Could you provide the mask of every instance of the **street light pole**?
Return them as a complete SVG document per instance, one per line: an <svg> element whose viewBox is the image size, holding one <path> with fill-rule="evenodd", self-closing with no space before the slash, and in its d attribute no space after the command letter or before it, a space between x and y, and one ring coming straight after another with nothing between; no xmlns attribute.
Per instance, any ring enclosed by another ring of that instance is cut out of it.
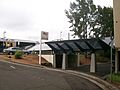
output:
<svg viewBox="0 0 120 90"><path fill-rule="evenodd" d="M70 33L68 33L68 40L70 40Z"/></svg>
<svg viewBox="0 0 120 90"><path fill-rule="evenodd" d="M113 41L112 34L112 30L110 33L111 44L111 48L110 53L111 51L110 56L111 61L110 70L110 83L112 80L112 71L113 61L112 63L113 59L112 61L113 57L112 54L113 56Z"/></svg>
<svg viewBox="0 0 120 90"><path fill-rule="evenodd" d="M62 32L60 32L60 39L61 41L61 36Z"/></svg>

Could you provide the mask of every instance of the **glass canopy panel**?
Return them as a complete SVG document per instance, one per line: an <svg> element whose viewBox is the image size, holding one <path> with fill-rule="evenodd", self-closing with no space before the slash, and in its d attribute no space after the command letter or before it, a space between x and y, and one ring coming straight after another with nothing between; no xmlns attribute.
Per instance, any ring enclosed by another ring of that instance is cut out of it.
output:
<svg viewBox="0 0 120 90"><path fill-rule="evenodd" d="M76 42L81 48L89 50L87 49L90 49L87 44L83 41L79 41L81 42Z"/></svg>
<svg viewBox="0 0 120 90"><path fill-rule="evenodd" d="M58 45L59 45L66 50L70 50L69 49L64 43L58 43Z"/></svg>
<svg viewBox="0 0 120 90"><path fill-rule="evenodd" d="M102 49L102 48L98 41L92 40L88 40L90 41L86 41L95 49Z"/></svg>
<svg viewBox="0 0 120 90"><path fill-rule="evenodd" d="M67 42L66 44L74 50L72 51L80 51L78 47L73 43L75 42Z"/></svg>
<svg viewBox="0 0 120 90"><path fill-rule="evenodd" d="M60 50L60 48L54 43L51 43L49 44L57 50Z"/></svg>

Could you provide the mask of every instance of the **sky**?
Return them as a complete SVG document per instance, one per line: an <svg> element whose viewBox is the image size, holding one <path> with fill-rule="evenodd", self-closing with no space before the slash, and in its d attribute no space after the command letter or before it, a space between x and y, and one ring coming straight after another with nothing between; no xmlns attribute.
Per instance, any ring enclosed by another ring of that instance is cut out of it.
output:
<svg viewBox="0 0 120 90"><path fill-rule="evenodd" d="M62 38L63 39L68 39L68 33L73 34L68 30L70 30L69 27L70 25L66 16L64 10L67 9L68 11L69 7L71 1L72 2L76 0L0 0L0 37L3 38L3 34L4 30L6 32L5 35L6 38L17 39L31 40L38 41L40 40L40 35L41 31L44 31L49 32L49 40L54 40ZM113 1L111 0L93 0L95 4L103 6L113 6ZM72 37L71 38L72 40Z"/></svg>

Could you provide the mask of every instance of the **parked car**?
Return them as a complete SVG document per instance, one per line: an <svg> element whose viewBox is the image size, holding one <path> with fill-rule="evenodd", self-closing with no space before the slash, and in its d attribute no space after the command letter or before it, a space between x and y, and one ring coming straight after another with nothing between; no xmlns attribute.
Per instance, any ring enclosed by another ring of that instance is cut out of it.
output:
<svg viewBox="0 0 120 90"><path fill-rule="evenodd" d="M31 53L27 50L25 50L19 47L10 47L8 48L3 50L3 53L11 55L14 55L16 51L21 51L25 54L29 54Z"/></svg>

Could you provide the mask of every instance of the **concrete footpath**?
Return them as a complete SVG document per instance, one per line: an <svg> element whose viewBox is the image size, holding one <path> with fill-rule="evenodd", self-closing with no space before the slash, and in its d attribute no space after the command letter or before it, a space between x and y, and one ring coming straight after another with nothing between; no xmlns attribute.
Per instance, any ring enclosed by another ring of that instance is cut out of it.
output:
<svg viewBox="0 0 120 90"><path fill-rule="evenodd" d="M30 65L32 64L26 65L28 64L22 64L14 62L7 61L3 60L0 60L0 61L10 63L17 65L29 67L36 68L38 69L41 68L54 71L59 72L60 72L73 75L79 77L81 77L88 80L93 83L100 87L101 89L106 90L120 90L120 89L109 83L97 77L84 73L76 71L70 70L65 70L57 69L49 68L44 66L38 65L32 65L34 64Z"/></svg>

